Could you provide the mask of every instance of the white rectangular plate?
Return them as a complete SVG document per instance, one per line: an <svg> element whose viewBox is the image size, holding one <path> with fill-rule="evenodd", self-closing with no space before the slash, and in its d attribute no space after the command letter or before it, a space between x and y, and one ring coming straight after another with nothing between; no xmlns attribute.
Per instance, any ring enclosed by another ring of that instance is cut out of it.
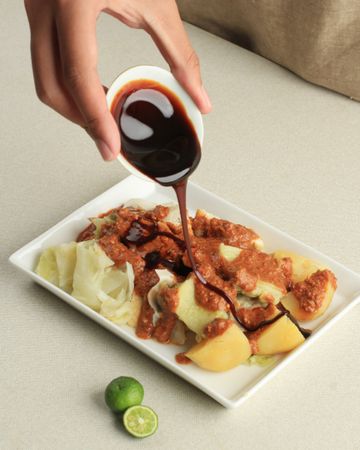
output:
<svg viewBox="0 0 360 450"><path fill-rule="evenodd" d="M87 219L121 204L130 199L146 199L155 203L167 203L175 200L172 190L134 177L130 176L91 201L10 256L10 261L37 282L75 308L200 389L226 407L231 408L239 406L292 360L316 341L318 337L360 301L360 276L322 254L258 219L248 213L194 184L190 183L188 190L188 207L191 214L198 208L204 209L216 216L242 224L254 229L264 239L266 251L270 252L276 249L286 249L317 260L330 267L338 277L338 288L330 307L322 317L304 326L313 329L313 334L302 345L289 354L279 357L271 367L264 367L241 365L227 372L221 373L214 373L203 370L193 365L180 365L175 362L175 355L183 349L173 345L164 345L152 340L142 340L137 337L132 328L116 325L101 316L71 296L34 273L34 269L41 251L50 246L72 241L88 223Z"/></svg>

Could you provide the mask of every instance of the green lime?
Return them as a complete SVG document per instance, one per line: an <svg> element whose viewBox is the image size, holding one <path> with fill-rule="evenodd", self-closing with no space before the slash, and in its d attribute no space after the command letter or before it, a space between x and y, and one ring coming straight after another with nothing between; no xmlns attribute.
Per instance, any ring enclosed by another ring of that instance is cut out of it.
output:
<svg viewBox="0 0 360 450"><path fill-rule="evenodd" d="M108 407L114 412L118 413L123 412L128 408L132 406L141 404L144 396L144 390L142 385L135 379L131 377L121 376L111 381L107 387L105 391L105 400Z"/></svg>
<svg viewBox="0 0 360 450"><path fill-rule="evenodd" d="M123 416L123 423L127 431L132 435L136 437L141 438L147 437L155 433L158 427L158 418L155 412L149 407L140 405L136 405L128 408Z"/></svg>

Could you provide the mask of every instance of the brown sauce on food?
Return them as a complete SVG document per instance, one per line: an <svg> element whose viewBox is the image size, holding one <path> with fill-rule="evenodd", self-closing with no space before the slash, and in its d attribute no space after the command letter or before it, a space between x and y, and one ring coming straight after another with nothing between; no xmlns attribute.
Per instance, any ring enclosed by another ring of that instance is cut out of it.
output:
<svg viewBox="0 0 360 450"><path fill-rule="evenodd" d="M150 339L154 331L153 318L154 312L152 308L148 303L147 299L143 299L143 301L136 329L136 335L143 339Z"/></svg>
<svg viewBox="0 0 360 450"><path fill-rule="evenodd" d="M287 276L284 272L283 265L278 262L272 255L252 249L241 250L240 255L230 263L225 260L222 261L223 268L222 269L229 279L234 281L240 288L246 292L250 292L256 288L257 281L260 280L274 284L282 290L285 295L288 282L287 280Z"/></svg>
<svg viewBox="0 0 360 450"><path fill-rule="evenodd" d="M237 310L237 314L243 325L249 330L256 329L264 323L278 314L279 312L275 305L270 303L265 307L259 307L261 306L250 308L240 308Z"/></svg>
<svg viewBox="0 0 360 450"><path fill-rule="evenodd" d="M85 229L80 232L76 239L76 242L80 242L93 239L95 238L95 234L96 226L92 223L85 228Z"/></svg>
<svg viewBox="0 0 360 450"><path fill-rule="evenodd" d="M278 262L283 274L287 290L290 290L292 287L292 275L293 271L292 262L291 258L287 257L285 257L278 261Z"/></svg>
<svg viewBox="0 0 360 450"><path fill-rule="evenodd" d="M166 287L162 289L161 294L162 298L162 302L167 311L172 312L176 312L177 307L179 303L178 288L176 287Z"/></svg>
<svg viewBox="0 0 360 450"><path fill-rule="evenodd" d="M217 318L210 323L205 327L204 332L207 338L214 338L223 334L224 334L227 329L234 323L233 320Z"/></svg>
<svg viewBox="0 0 360 450"><path fill-rule="evenodd" d="M142 297L146 297L151 288L156 285L159 281L159 278L155 271L156 270L150 270L145 268L141 273L137 274L135 274L135 291L138 295Z"/></svg>
<svg viewBox="0 0 360 450"><path fill-rule="evenodd" d="M171 312L165 311L162 315L157 321L153 335L159 342L164 343L169 343L171 336L173 330L176 324L177 318L176 314Z"/></svg>
<svg viewBox="0 0 360 450"><path fill-rule="evenodd" d="M192 227L195 236L207 238L216 238L225 244L245 248L254 248L254 243L259 237L254 231L242 225L233 223L219 218L208 218L200 212L198 212L192 222Z"/></svg>
<svg viewBox="0 0 360 450"><path fill-rule="evenodd" d="M328 283L331 283L335 290L337 285L335 276L328 270L319 270L303 281L295 284L292 292L299 302L299 307L308 313L312 313L320 309L325 298Z"/></svg>
<svg viewBox="0 0 360 450"><path fill-rule="evenodd" d="M132 264L135 274L135 275L140 273L143 271L145 264L143 260L140 256L120 242L116 234L107 234L103 236L99 239L99 243L102 248L108 257L114 261L115 265L120 267L121 266L128 262Z"/></svg>
<svg viewBox="0 0 360 450"><path fill-rule="evenodd" d="M228 311L229 309L229 304L225 301L223 297L216 292L209 289L205 286L197 279L195 279L195 298L197 303L201 306L211 311L221 310ZM211 281L212 284L227 293L227 295L231 298L233 302L236 297L236 289L225 285L225 282L218 277L213 276L207 277L205 276L206 279Z"/></svg>
<svg viewBox="0 0 360 450"><path fill-rule="evenodd" d="M167 269L171 271L180 277L186 277L191 271L191 269L183 264L182 260L178 258L174 260L167 259L161 257L160 252L155 251L145 254L146 268L152 269L157 268L163 268Z"/></svg>
<svg viewBox="0 0 360 450"><path fill-rule="evenodd" d="M191 359L186 356L186 352L182 352L177 354L176 354L175 358L177 363L187 365L192 363Z"/></svg>
<svg viewBox="0 0 360 450"><path fill-rule="evenodd" d="M168 342L175 322L171 314L175 311L178 300L176 288L168 288L163 291L165 309L162 319L154 326L152 322L153 311L146 299L147 293L159 280L154 268L166 268L176 274L180 282L192 272L189 255L182 240L183 236L176 225L172 226L158 219L157 227L153 225L156 217L166 218L167 210L160 206L151 211L146 211L130 208L119 208L111 210L112 222L103 224L101 228L99 243L105 252L114 262L117 266L121 266L127 261L132 264L135 276L135 292L143 298L144 303L139 316L137 330L138 336L145 338L153 336L162 342ZM197 303L208 310L231 310L230 302L224 299L224 293L233 305L232 313L236 315L236 320L248 331L253 331L269 323L274 306L269 304L267 308L235 308L237 291L236 286L241 258L239 258L235 268L232 272L228 269L232 264L227 262L219 255L219 246L221 241L216 238L206 238L193 236L191 250L196 267L201 276L219 291L210 289L195 277L195 295ZM265 264L271 264L275 271L280 271L277 275L283 282L284 287L291 272L291 265L287 261L278 263L278 267L274 264L274 260L269 256L268 260ZM247 249L245 254L256 254L255 262L259 259L264 260L264 254L255 250ZM158 229L174 230L174 235L164 236L157 236ZM256 269L257 265L252 263L251 258L243 264L245 268ZM254 275L244 270L242 277L248 276L250 280L254 280ZM173 260L162 256L173 256ZM148 252L147 250L158 249ZM83 237L87 235L84 231ZM175 247L176 251L172 252Z"/></svg>

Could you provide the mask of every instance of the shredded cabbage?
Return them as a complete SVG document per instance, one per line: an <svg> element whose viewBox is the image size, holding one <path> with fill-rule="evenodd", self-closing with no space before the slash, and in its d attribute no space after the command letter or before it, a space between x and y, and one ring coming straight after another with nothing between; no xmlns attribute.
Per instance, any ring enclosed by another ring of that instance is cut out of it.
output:
<svg viewBox="0 0 360 450"><path fill-rule="evenodd" d="M41 255L37 266L35 270L36 273L51 283L57 286L59 285L59 278L54 250L54 247L50 247L43 251Z"/></svg>
<svg viewBox="0 0 360 450"><path fill-rule="evenodd" d="M80 301L98 312L101 306L101 302L98 296L99 293L102 289L102 284L105 273L105 269L109 268L113 265L113 261L109 258L97 243L93 240L78 242L76 250L76 263L73 278L73 288L72 295Z"/></svg>
<svg viewBox="0 0 360 450"><path fill-rule="evenodd" d="M36 271L40 275L52 283L69 293L78 300L98 312L105 317L117 323L130 323L135 326L142 300L134 297L134 272L131 264L127 263L121 268L116 267L113 262L102 249L94 239L78 243L73 242L46 249L41 255Z"/></svg>
<svg viewBox="0 0 360 450"><path fill-rule="evenodd" d="M58 274L58 286L62 289L69 293L72 291L73 281L73 275L76 262L76 242L72 242L67 244L63 244L56 247L54 247L54 251L56 262Z"/></svg>
<svg viewBox="0 0 360 450"><path fill-rule="evenodd" d="M134 272L131 264L127 263L126 262L124 270L114 269L107 269L102 285L102 289L98 294L98 296L101 301L100 314L112 321L119 324L127 323L132 318L135 308L137 311L138 307L136 300L133 301L134 283Z"/></svg>

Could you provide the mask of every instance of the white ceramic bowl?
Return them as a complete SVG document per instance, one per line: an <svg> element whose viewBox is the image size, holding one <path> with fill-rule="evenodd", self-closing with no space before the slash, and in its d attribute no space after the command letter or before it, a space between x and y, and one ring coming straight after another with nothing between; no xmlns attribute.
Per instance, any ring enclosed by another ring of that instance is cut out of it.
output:
<svg viewBox="0 0 360 450"><path fill-rule="evenodd" d="M203 142L204 132L202 116L199 110L191 98L181 86L170 72L164 69L154 66L142 66L136 66L125 71L118 76L111 85L106 96L109 110L118 92L128 83L135 80L142 79L153 80L163 85L173 92L179 99L185 108L187 114L193 125L201 146ZM150 180L149 178L139 171L126 160L120 152L118 159L125 168L131 173L143 179Z"/></svg>

